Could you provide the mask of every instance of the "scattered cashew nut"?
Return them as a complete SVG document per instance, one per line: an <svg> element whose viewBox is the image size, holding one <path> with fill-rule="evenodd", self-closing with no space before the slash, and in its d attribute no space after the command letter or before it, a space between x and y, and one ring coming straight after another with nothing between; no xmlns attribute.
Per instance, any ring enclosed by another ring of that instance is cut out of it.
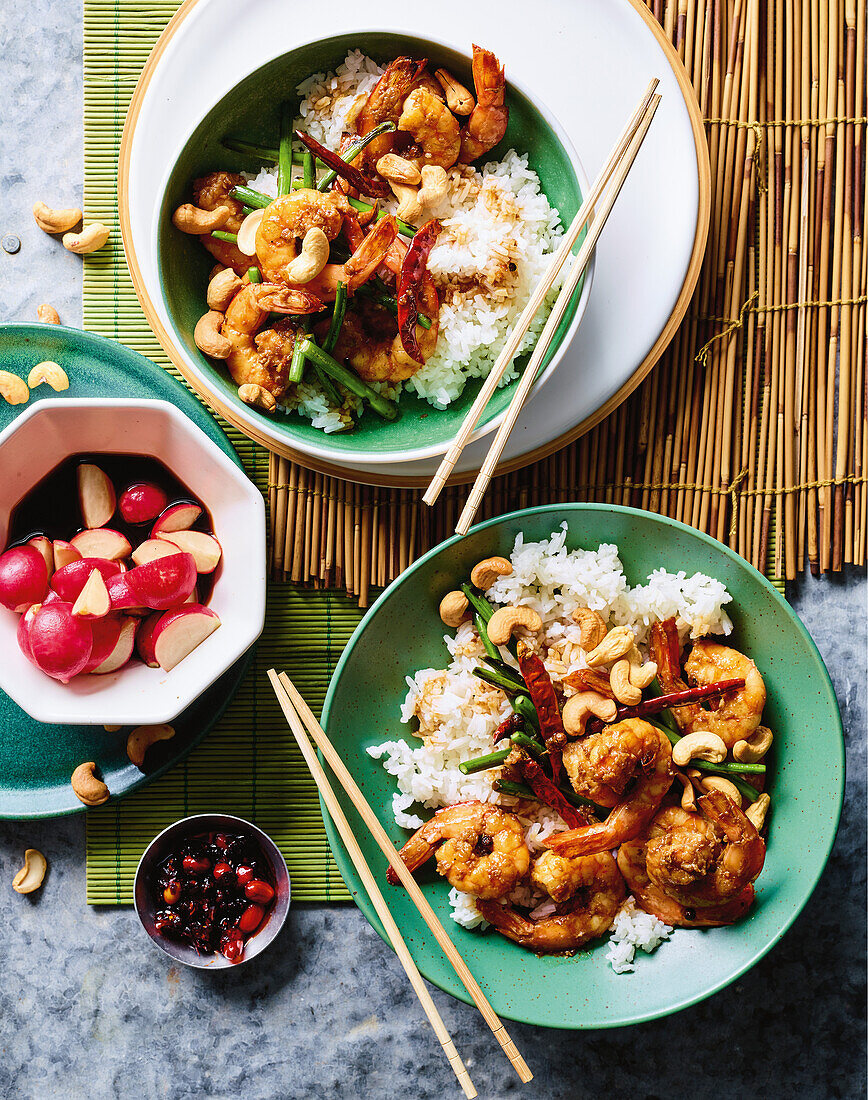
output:
<svg viewBox="0 0 868 1100"><path fill-rule="evenodd" d="M610 664L625 656L633 647L635 639L632 629L622 626L610 630L603 639L586 657L588 667L595 667L606 664Z"/></svg>
<svg viewBox="0 0 868 1100"><path fill-rule="evenodd" d="M265 212L265 209L257 209L246 216L238 229L236 243L238 250L247 256L256 256L256 235Z"/></svg>
<svg viewBox="0 0 868 1100"><path fill-rule="evenodd" d="M171 739L175 734L175 729L169 724L154 724L136 727L128 734L126 749L128 757L135 766L142 769L148 748L157 742Z"/></svg>
<svg viewBox="0 0 868 1100"><path fill-rule="evenodd" d="M449 109L455 114L460 116L469 115L475 107L475 99L468 89L458 81L445 68L440 68L435 71L435 77L443 89Z"/></svg>
<svg viewBox="0 0 868 1100"><path fill-rule="evenodd" d="M413 186L421 183L421 174L417 166L405 158L393 153L387 153L376 162L376 170L384 179L398 183Z"/></svg>
<svg viewBox="0 0 868 1100"><path fill-rule="evenodd" d="M627 655L630 666L630 681L633 686L643 690L649 686L657 674L657 664L653 661L648 661L643 664L641 654L635 645Z"/></svg>
<svg viewBox="0 0 868 1100"><path fill-rule="evenodd" d="M770 806L770 796L765 793L761 793L757 798L745 811L745 815L751 822L759 833L762 829Z"/></svg>
<svg viewBox="0 0 868 1100"><path fill-rule="evenodd" d="M12 884L14 890L21 894L28 894L35 891L42 885L47 869L47 860L42 852L33 848L28 848L24 855L24 866L14 876Z"/></svg>
<svg viewBox="0 0 868 1100"><path fill-rule="evenodd" d="M571 696L565 703L562 714L562 718L564 729L567 733L575 736L584 734L586 724L592 715L604 721L609 722L615 719L617 712L615 701L593 691L584 691Z"/></svg>
<svg viewBox="0 0 868 1100"><path fill-rule="evenodd" d="M598 612L587 608L577 608L571 616L573 620L580 628L580 634L579 643L581 648L587 652L596 648L607 634L605 618Z"/></svg>
<svg viewBox="0 0 868 1100"><path fill-rule="evenodd" d="M448 177L444 168L427 164L420 173L422 183L418 189L390 180L390 186L399 201L397 217L402 220L413 223L421 221L443 201L448 189Z"/></svg>
<svg viewBox="0 0 868 1100"><path fill-rule="evenodd" d="M68 250L77 254L89 254L98 250L104 246L110 237L110 229L102 223L96 222L86 226L78 233L65 233L62 239L63 246Z"/></svg>
<svg viewBox="0 0 868 1100"><path fill-rule="evenodd" d="M471 571L470 578L473 585L483 591L491 587L500 576L510 576L514 569L508 560L499 556L493 556L477 563Z"/></svg>
<svg viewBox="0 0 868 1100"><path fill-rule="evenodd" d="M631 683L631 667L629 661L624 657L614 663L610 671L610 676L609 680L613 694L618 701L629 706L634 706L642 701L642 691Z"/></svg>
<svg viewBox="0 0 868 1100"><path fill-rule="evenodd" d="M242 281L232 268L227 268L222 269L210 279L207 290L206 299L209 309L224 313L242 285Z"/></svg>
<svg viewBox="0 0 868 1100"><path fill-rule="evenodd" d="M273 412L277 405L275 397L261 385L249 383L240 386L238 390L238 397L246 404L266 412Z"/></svg>
<svg viewBox="0 0 868 1100"><path fill-rule="evenodd" d="M29 388L23 379L5 370L0 370L0 395L9 405L16 405L25 403L29 400L30 394Z"/></svg>
<svg viewBox="0 0 868 1100"><path fill-rule="evenodd" d="M33 367L28 374L27 384L32 389L44 383L48 384L54 391L59 392L69 388L69 380L64 370L54 361L44 361Z"/></svg>
<svg viewBox="0 0 868 1100"><path fill-rule="evenodd" d="M303 285L309 282L322 272L328 261L330 246L328 238L322 229L318 227L312 227L307 230L303 239L300 253L285 268L286 278L291 282L298 285Z"/></svg>
<svg viewBox="0 0 868 1100"><path fill-rule="evenodd" d="M464 621L469 618L469 601L462 591L455 590L446 594L441 601L439 607L439 614L442 622L448 627L455 629Z"/></svg>
<svg viewBox="0 0 868 1100"><path fill-rule="evenodd" d="M728 798L739 808L741 808L742 802L741 794L736 786L729 780L719 776L707 776L702 778L700 785L704 791L717 790Z"/></svg>
<svg viewBox="0 0 868 1100"><path fill-rule="evenodd" d="M758 763L770 749L773 739L773 733L766 727L759 725L749 738L737 741L733 747L733 758L742 763Z"/></svg>
<svg viewBox="0 0 868 1100"><path fill-rule="evenodd" d="M48 304L40 304L37 309L37 319L42 323L59 325L61 323L59 315L56 309L52 306Z"/></svg>
<svg viewBox="0 0 868 1100"><path fill-rule="evenodd" d="M33 214L39 228L49 234L63 233L69 231L83 219L82 211L77 208L54 209L49 207L46 203L39 201L33 205Z"/></svg>
<svg viewBox="0 0 868 1100"><path fill-rule="evenodd" d="M107 801L109 797L109 790L105 783L96 777L95 772L96 766L95 762L86 762L79 765L74 771L71 778L71 783L73 791L79 800L87 806L97 806Z"/></svg>
<svg viewBox="0 0 868 1100"><path fill-rule="evenodd" d="M495 611L487 625L489 639L496 645L506 645L516 630L522 628L530 633L535 633L542 629L542 621L538 613L530 607L524 606L504 606Z"/></svg>
<svg viewBox="0 0 868 1100"><path fill-rule="evenodd" d="M726 759L727 747L722 738L716 734L706 731L698 731L686 735L676 742L672 750L672 761L676 766L685 767L692 759L699 759L715 763L720 763Z"/></svg>
<svg viewBox="0 0 868 1100"><path fill-rule="evenodd" d="M689 812L696 812L696 796L693 783L689 777L680 772L676 772L676 778L683 784L683 790L680 804L683 809Z"/></svg>
<svg viewBox="0 0 868 1100"><path fill-rule="evenodd" d="M232 351L232 344L219 331L224 319L224 313L217 311L211 310L199 319L194 330L194 341L199 349L212 358L223 359L228 358Z"/></svg>
<svg viewBox="0 0 868 1100"><path fill-rule="evenodd" d="M191 204L183 204L175 210L172 219L174 226L182 232L192 235L205 235L220 229L225 225L231 215L230 209L225 206L219 206L214 210L208 211Z"/></svg>

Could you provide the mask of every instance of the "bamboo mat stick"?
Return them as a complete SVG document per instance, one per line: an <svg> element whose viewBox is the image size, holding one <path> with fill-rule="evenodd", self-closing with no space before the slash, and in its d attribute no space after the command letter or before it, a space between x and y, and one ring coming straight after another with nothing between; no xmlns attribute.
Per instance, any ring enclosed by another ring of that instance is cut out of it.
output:
<svg viewBox="0 0 868 1100"><path fill-rule="evenodd" d="M268 674L281 707L324 802L387 934L403 968L468 1100L473 1100L478 1094L444 1023L418 970L344 814L298 715L289 700L274 670L270 670Z"/></svg>
<svg viewBox="0 0 868 1100"><path fill-rule="evenodd" d="M303 728L308 732L402 883L470 996L503 1049L521 1080L526 1083L533 1079L533 1075L492 1007L380 823L355 781L302 697L284 672L279 675L272 669L268 674L282 706L284 698L290 703L288 718L294 713L293 732L300 744L307 741ZM318 769L323 770L311 749L311 756ZM336 811L343 816L338 802ZM305 759L311 764L305 751Z"/></svg>

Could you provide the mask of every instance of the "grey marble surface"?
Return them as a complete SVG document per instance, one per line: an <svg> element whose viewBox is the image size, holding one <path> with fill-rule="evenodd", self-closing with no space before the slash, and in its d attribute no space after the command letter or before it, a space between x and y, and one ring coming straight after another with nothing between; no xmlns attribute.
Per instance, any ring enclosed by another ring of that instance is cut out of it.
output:
<svg viewBox="0 0 868 1100"><path fill-rule="evenodd" d="M84 821L81 817L29 824L0 823L0 924L3 962L0 983L0 1098L250 1097L263 1098L405 1097L409 1100L461 1095L396 960L353 907L296 906L280 939L266 954L239 971L209 975L173 967L146 943L131 910L90 909L85 905ZM433 994L484 1098L529 1097L560 1100L589 1095L623 1097L857 1097L865 1095L865 884L866 584L864 574L853 571L842 578L802 581L789 594L828 664L843 713L849 748L844 817L828 869L807 907L783 942L737 984L687 1013L628 1030L590 1033L557 1032L515 1025L509 1030L536 1073L533 1084L522 1087L474 1011L433 989ZM0 3L0 235L12 231L22 238L22 251L12 258L0 252L0 321L33 319L38 302L51 301L67 324L80 324L80 262L35 228L29 209L38 196L62 206L81 202L81 10L68 0L34 0L27 7ZM21 898L8 887L26 845L47 852L52 867L41 893Z"/></svg>

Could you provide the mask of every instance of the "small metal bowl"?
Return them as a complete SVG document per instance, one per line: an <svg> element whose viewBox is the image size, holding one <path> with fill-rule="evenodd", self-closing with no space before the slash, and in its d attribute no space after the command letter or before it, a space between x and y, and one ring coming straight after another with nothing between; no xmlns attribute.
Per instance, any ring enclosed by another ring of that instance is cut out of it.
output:
<svg viewBox="0 0 868 1100"><path fill-rule="evenodd" d="M134 883L134 901L137 914L145 930L155 945L173 960L198 969L212 970L236 967L256 957L275 939L284 924L291 900L291 884L286 864L278 848L267 834L245 819L225 814L200 814L181 819L163 830L146 848L137 867ZM219 953L201 955L192 947L161 936L155 929L155 905L150 888L158 866L184 839L207 832L226 832L249 836L259 844L273 871L276 894L274 906L262 927L246 941L244 954L238 962L232 962Z"/></svg>

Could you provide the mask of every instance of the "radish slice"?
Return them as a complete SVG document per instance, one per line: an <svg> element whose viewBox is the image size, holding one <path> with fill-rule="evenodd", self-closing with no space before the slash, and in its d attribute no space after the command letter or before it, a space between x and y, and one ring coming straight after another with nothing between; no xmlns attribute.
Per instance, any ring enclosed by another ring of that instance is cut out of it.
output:
<svg viewBox="0 0 868 1100"><path fill-rule="evenodd" d="M165 509L168 502L167 496L163 489L151 482L139 482L131 485L121 494L119 506L122 517L127 523L136 524L144 524L153 520Z"/></svg>
<svg viewBox="0 0 868 1100"><path fill-rule="evenodd" d="M82 554L66 540L54 540L53 545L54 568L59 569L75 561L81 560Z"/></svg>
<svg viewBox="0 0 868 1100"><path fill-rule="evenodd" d="M179 553L177 546L161 538L149 538L143 542L133 551L131 556L135 565L142 565L159 558Z"/></svg>
<svg viewBox="0 0 868 1100"><path fill-rule="evenodd" d="M28 544L36 549L42 556L45 562L49 579L50 579L56 567L55 561L54 548L51 540L44 536L38 536L28 540Z"/></svg>
<svg viewBox="0 0 868 1100"><path fill-rule="evenodd" d="M125 575L127 585L139 604L153 609L164 610L180 605L195 587L197 578L196 566L192 555L181 552L172 554L135 567Z"/></svg>
<svg viewBox="0 0 868 1100"><path fill-rule="evenodd" d="M34 662L43 672L63 683L67 682L84 669L91 655L93 641L92 630L88 623L72 615L72 605L62 600L48 605L42 605L32 618L28 634L28 638Z"/></svg>
<svg viewBox="0 0 868 1100"><path fill-rule="evenodd" d="M96 557L78 559L58 569L52 577L51 587L63 600L74 603L80 595L92 572L97 569L107 584L120 573L120 567L117 563Z"/></svg>
<svg viewBox="0 0 868 1100"><path fill-rule="evenodd" d="M156 538L167 532L186 530L192 527L202 514L202 508L191 502L183 502L167 508L159 517L153 526L151 533L151 538Z"/></svg>
<svg viewBox="0 0 868 1100"><path fill-rule="evenodd" d="M110 656L119 642L124 621L118 616L113 615L97 620L93 620L90 624L93 637L93 646L90 658L82 671L85 674L91 673Z"/></svg>
<svg viewBox="0 0 868 1100"><path fill-rule="evenodd" d="M72 611L73 616L88 619L99 619L108 614L111 609L111 602L105 581L98 568L94 568L91 572L74 605Z"/></svg>
<svg viewBox="0 0 868 1100"><path fill-rule="evenodd" d="M143 610L140 600L131 591L124 575L119 574L107 580L107 588L113 611L124 611L130 614L134 611Z"/></svg>
<svg viewBox="0 0 868 1100"><path fill-rule="evenodd" d="M129 556L132 548L128 540L119 532L113 529L101 527L96 529L90 529L80 532L70 540L73 547L81 553L83 557L93 557L105 559L111 561L118 561Z"/></svg>
<svg viewBox="0 0 868 1100"><path fill-rule="evenodd" d="M122 623L118 641L109 655L101 664L91 670L93 675L101 675L116 671L128 663L133 653L136 634L139 624L137 619L125 618Z"/></svg>
<svg viewBox="0 0 868 1100"><path fill-rule="evenodd" d="M83 463L77 468L77 482L80 507L83 520L86 527L91 529L102 528L113 516L116 506L116 493L111 481L102 469L93 464Z"/></svg>
<svg viewBox="0 0 868 1100"><path fill-rule="evenodd" d="M137 634L136 641L137 652L144 663L151 668L156 668L160 667L154 651L154 632L158 624L163 617L163 612L154 612L143 621Z"/></svg>
<svg viewBox="0 0 868 1100"><path fill-rule="evenodd" d="M216 568L222 555L222 551L219 542L212 536L201 531L186 531L166 532L160 536L183 551L193 555L197 571L205 574L213 572Z"/></svg>
<svg viewBox="0 0 868 1100"><path fill-rule="evenodd" d="M175 667L222 624L216 613L206 606L200 604L186 606L163 615L155 627L153 633L154 654L157 661L164 670L169 671Z"/></svg>
<svg viewBox="0 0 868 1100"><path fill-rule="evenodd" d="M43 600L48 588L48 572L45 559L37 549L29 544L11 548L0 556L0 604L12 611L23 613L28 607Z"/></svg>

